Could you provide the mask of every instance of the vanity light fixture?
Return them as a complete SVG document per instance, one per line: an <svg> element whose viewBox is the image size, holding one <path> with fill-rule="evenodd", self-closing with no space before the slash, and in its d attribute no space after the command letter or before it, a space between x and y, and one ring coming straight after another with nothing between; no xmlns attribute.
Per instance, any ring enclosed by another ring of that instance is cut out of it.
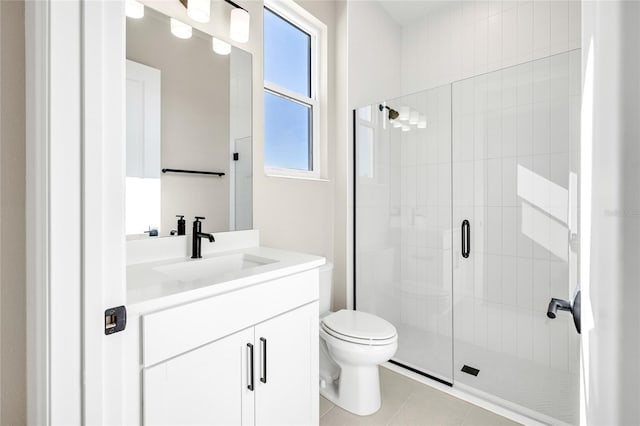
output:
<svg viewBox="0 0 640 426"><path fill-rule="evenodd" d="M187 39L191 38L192 34L192 27L174 18L170 19L171 30L172 34L177 37L183 39Z"/></svg>
<svg viewBox="0 0 640 426"><path fill-rule="evenodd" d="M231 2L228 3L237 6L231 11L230 18L230 38L235 41L241 43L245 43L249 40L250 24L250 16L248 12L244 9L238 6Z"/></svg>
<svg viewBox="0 0 640 426"><path fill-rule="evenodd" d="M136 0L126 0L125 7L125 13L127 17L135 19L140 19L144 17L144 5Z"/></svg>
<svg viewBox="0 0 640 426"><path fill-rule="evenodd" d="M201 23L205 23L209 22L210 18L210 12L211 0L179 0L187 10L187 15L192 19L197 22Z"/></svg>
<svg viewBox="0 0 640 426"><path fill-rule="evenodd" d="M212 48L214 52L220 55L226 55L230 54L231 50L231 45L228 43L213 36L212 41Z"/></svg>

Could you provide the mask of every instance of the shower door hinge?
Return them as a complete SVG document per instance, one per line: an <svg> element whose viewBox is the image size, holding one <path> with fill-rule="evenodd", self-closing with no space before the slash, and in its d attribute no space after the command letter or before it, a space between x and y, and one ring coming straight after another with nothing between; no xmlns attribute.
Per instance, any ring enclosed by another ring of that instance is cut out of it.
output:
<svg viewBox="0 0 640 426"><path fill-rule="evenodd" d="M233 153L233 159L234 161L238 161L239 159L239 153Z"/></svg>

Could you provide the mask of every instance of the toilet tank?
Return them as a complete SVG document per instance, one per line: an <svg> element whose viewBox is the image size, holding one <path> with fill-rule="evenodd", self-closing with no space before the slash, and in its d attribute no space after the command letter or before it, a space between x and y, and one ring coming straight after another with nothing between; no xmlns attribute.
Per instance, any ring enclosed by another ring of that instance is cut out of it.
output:
<svg viewBox="0 0 640 426"><path fill-rule="evenodd" d="M321 315L322 315L330 311L331 307L332 297L332 284L333 266L333 262L327 261L324 265L319 268L319 311Z"/></svg>

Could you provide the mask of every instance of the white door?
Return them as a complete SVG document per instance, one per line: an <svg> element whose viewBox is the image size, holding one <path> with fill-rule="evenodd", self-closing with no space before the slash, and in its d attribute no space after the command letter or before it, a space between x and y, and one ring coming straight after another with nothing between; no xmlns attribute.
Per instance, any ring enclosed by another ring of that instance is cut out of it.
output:
<svg viewBox="0 0 640 426"><path fill-rule="evenodd" d="M232 425L253 424L253 392L247 386L250 380L249 346L254 340L253 327L234 334L167 361L143 370L143 424L148 425L191 425L196 424L219 425Z"/></svg>
<svg viewBox="0 0 640 426"><path fill-rule="evenodd" d="M62 2L49 1L25 2L27 133L27 250L30 254L27 265L27 331L29 384L27 400L29 424L122 424L123 354L124 340L123 333L105 335L105 309L126 304L124 221L124 48L124 1L88 2L70 0Z"/></svg>
<svg viewBox="0 0 640 426"><path fill-rule="evenodd" d="M318 417L318 310L317 303L313 303L255 326L256 362L257 378L256 382L255 409L256 425L299 425L316 424Z"/></svg>

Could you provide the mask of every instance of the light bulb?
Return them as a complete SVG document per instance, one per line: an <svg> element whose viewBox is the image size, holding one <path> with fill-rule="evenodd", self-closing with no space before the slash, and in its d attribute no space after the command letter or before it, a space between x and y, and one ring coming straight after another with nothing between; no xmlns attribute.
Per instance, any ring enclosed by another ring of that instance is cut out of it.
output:
<svg viewBox="0 0 640 426"><path fill-rule="evenodd" d="M426 118L424 115L420 115L419 118L418 125L417 123L417 128L422 129L426 128Z"/></svg>
<svg viewBox="0 0 640 426"><path fill-rule="evenodd" d="M144 5L135 0L126 0L125 7L125 13L127 17L135 19L139 19L144 17Z"/></svg>
<svg viewBox="0 0 640 426"><path fill-rule="evenodd" d="M402 125L402 131L405 132L409 131L410 130L410 126L408 125Z"/></svg>
<svg viewBox="0 0 640 426"><path fill-rule="evenodd" d="M250 17L249 13L245 10L240 8L236 8L231 11L230 26L230 38L235 41L241 43L245 43L249 40L250 22Z"/></svg>
<svg viewBox="0 0 640 426"><path fill-rule="evenodd" d="M398 120L394 120L392 123L392 125L394 128L398 128L402 127L402 123Z"/></svg>
<svg viewBox="0 0 640 426"><path fill-rule="evenodd" d="M212 42L212 48L214 52L220 55L226 55L230 54L231 50L231 45L220 39L213 37Z"/></svg>
<svg viewBox="0 0 640 426"><path fill-rule="evenodd" d="M171 25L171 31L173 35L179 38L183 39L187 39L191 38L192 34L192 27L172 17L170 21Z"/></svg>
<svg viewBox="0 0 640 426"><path fill-rule="evenodd" d="M210 18L210 0L188 0L187 7L187 15L196 22L205 23L209 22Z"/></svg>
<svg viewBox="0 0 640 426"><path fill-rule="evenodd" d="M410 108L406 106L402 106L401 108L400 106L399 116L399 120L404 121L410 120L409 119L410 113Z"/></svg>
<svg viewBox="0 0 640 426"><path fill-rule="evenodd" d="M416 110L412 111L411 111L409 119L409 124L414 125L415 125L418 123L419 119L419 115L418 111L414 111Z"/></svg>

